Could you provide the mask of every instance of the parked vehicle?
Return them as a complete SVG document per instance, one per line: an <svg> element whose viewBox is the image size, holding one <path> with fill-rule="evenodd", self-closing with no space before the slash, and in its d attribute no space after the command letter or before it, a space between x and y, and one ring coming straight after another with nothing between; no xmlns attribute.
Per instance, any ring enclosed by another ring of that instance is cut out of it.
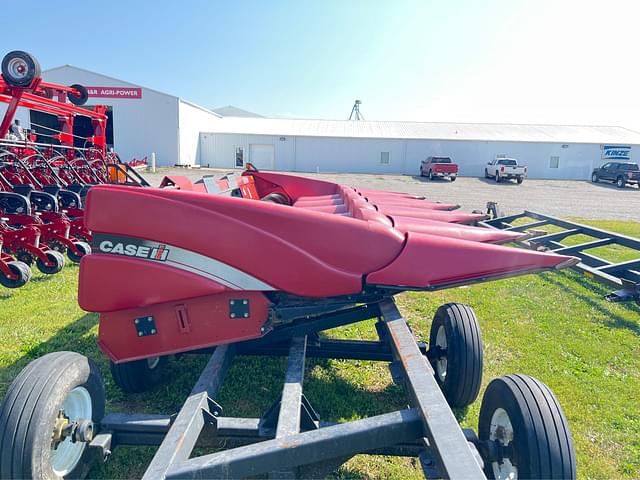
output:
<svg viewBox="0 0 640 480"><path fill-rule="evenodd" d="M593 183L597 183L601 180L604 180L614 182L618 188L623 188L627 185L638 185L640 188L640 168L637 163L625 162L608 162L593 171L591 179Z"/></svg>
<svg viewBox="0 0 640 480"><path fill-rule="evenodd" d="M421 162L420 171L420 176L428 176L430 180L432 180L437 177L442 178L448 178L452 181L455 181L459 170L458 165L452 161L451 157L434 156L430 156Z"/></svg>
<svg viewBox="0 0 640 480"><path fill-rule="evenodd" d="M488 163L485 169L485 178L495 178L496 183L500 183L503 179L516 179L517 183L521 184L526 176L527 170L526 166L519 165L517 159L511 158L497 158Z"/></svg>

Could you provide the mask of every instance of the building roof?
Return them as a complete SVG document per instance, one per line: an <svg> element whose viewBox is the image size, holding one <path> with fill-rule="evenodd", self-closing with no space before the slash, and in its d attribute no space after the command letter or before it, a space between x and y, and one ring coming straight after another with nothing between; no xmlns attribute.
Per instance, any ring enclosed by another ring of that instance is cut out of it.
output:
<svg viewBox="0 0 640 480"><path fill-rule="evenodd" d="M215 133L254 134L258 135L363 138L414 139L449 140L536 142L553 143L640 144L640 133L622 127L610 126L533 125L423 122L325 120L257 118L242 118L226 117L216 124Z"/></svg>
<svg viewBox="0 0 640 480"><path fill-rule="evenodd" d="M253 112L248 111L232 105L226 105L228 106L219 107L212 110L214 112L224 117L237 117L264 118L264 116L258 114Z"/></svg>

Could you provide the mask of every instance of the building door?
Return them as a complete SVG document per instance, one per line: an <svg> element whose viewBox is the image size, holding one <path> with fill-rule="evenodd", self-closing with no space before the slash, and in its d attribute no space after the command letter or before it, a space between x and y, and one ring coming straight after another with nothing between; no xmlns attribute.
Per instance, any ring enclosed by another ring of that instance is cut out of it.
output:
<svg viewBox="0 0 640 480"><path fill-rule="evenodd" d="M249 144L249 161L258 169L273 170L275 161L274 145L256 144Z"/></svg>

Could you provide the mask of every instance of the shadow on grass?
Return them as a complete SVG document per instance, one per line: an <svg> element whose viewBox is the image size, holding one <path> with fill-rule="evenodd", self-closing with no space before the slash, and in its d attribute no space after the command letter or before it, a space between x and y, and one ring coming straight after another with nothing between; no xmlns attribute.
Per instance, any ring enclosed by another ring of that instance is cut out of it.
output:
<svg viewBox="0 0 640 480"><path fill-rule="evenodd" d="M581 276L575 272L562 272L565 278L573 277L573 279L585 288L593 292L593 296L586 295L573 288L566 282L560 282L554 278L555 275L542 274L545 281L569 293L599 312L606 318L603 323L611 328L626 329L640 337L640 316L638 322L631 321L621 316L616 314L609 308L607 308L607 304L603 297L611 292L611 288L605 286L594 282ZM640 315L640 308L637 304L629 302L630 303L617 303L618 306L630 312Z"/></svg>
<svg viewBox="0 0 640 480"><path fill-rule="evenodd" d="M64 350L73 351L86 355L90 357L95 357L97 348L94 336L86 334L97 324L98 319L97 315L87 313L76 320L57 331L55 335L44 341L25 345L20 350L21 356L10 365L0 369L0 399L3 398L6 391L13 380L24 367L31 361L48 353Z"/></svg>

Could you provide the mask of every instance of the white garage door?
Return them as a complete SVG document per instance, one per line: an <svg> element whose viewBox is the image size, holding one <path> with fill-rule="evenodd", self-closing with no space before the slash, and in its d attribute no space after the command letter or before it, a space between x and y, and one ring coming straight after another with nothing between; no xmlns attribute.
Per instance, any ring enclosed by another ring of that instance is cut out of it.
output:
<svg viewBox="0 0 640 480"><path fill-rule="evenodd" d="M274 169L274 145L254 144L250 144L250 155L249 160L257 169L272 170Z"/></svg>

